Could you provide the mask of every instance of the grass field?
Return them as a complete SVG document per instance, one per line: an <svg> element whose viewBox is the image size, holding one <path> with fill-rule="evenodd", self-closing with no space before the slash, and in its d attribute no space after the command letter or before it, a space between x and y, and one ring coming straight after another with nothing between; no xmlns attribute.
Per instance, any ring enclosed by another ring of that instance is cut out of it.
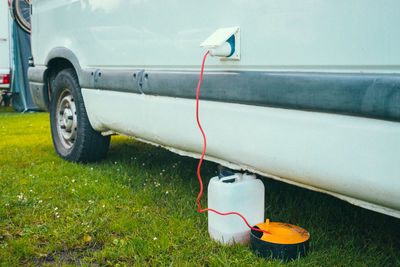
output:
<svg viewBox="0 0 400 267"><path fill-rule="evenodd" d="M108 158L102 162L89 164L75 164L61 160L54 151L49 130L49 117L47 113L24 114L2 110L0 117L0 266L36 265L177 265L230 265L249 266L253 265L326 266L400 266L400 220L359 208L329 196L291 186L265 178L263 180L266 190L266 215L273 221L289 222L303 227L311 232L312 239L309 256L287 263L256 257L248 247L240 245L222 246L209 239L207 229L207 214L197 214L195 199L199 189L195 172L197 160L176 155L163 149L143 144L124 137L113 136ZM207 162L203 166L202 172L206 185L216 170L216 164ZM206 191L201 205L206 206Z"/></svg>

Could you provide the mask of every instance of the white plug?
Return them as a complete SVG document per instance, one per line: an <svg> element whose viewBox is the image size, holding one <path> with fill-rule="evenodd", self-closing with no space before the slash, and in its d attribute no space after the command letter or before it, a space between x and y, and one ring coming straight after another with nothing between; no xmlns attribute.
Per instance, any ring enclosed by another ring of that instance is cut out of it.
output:
<svg viewBox="0 0 400 267"><path fill-rule="evenodd" d="M223 57L227 57L232 54L233 54L234 50L234 46L233 48L232 45L227 42L226 42L221 45L215 48L211 48L209 49L210 53L210 55L215 56Z"/></svg>

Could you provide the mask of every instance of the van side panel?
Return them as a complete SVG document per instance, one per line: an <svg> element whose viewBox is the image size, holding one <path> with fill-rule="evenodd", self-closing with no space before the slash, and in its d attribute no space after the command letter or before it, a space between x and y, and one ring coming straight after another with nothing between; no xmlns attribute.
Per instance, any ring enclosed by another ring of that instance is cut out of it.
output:
<svg viewBox="0 0 400 267"><path fill-rule="evenodd" d="M220 27L241 26L241 51L242 57L240 61L221 61L217 58L210 58L207 68L245 70L253 69L262 70L356 72L364 71L373 72L400 72L400 54L397 49L400 45L400 1L390 0L384 2L369 0L356 0L352 1L338 0L317 1L313 0L280 0L258 1L227 0L183 1L177 0L161 1L81 0L33 0L33 31L32 38L36 64L42 64L53 47L66 47L76 54L82 67L132 68L143 67L157 69L164 68L197 69L204 50L199 48L200 43Z"/></svg>

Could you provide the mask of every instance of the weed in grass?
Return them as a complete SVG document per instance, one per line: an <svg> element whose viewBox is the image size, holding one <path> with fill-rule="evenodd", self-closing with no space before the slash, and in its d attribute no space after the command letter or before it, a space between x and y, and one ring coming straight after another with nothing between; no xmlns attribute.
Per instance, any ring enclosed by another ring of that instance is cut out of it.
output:
<svg viewBox="0 0 400 267"><path fill-rule="evenodd" d="M295 187L268 179L263 179L266 190L266 215L274 221L282 221L296 224L310 231L312 236L310 254L306 257L288 263L256 257L248 247L240 245L224 246L214 242L207 235L207 214L197 214L195 198L198 193L199 187L196 175L197 160L176 155L161 148L154 147L119 136L113 136L107 159L98 163L78 164L63 161L55 154L50 137L49 120L47 113L23 114L8 111L0 113L0 256L0 265L118 265L185 265L294 266L302 265L371 266L400 266L400 220L359 208L329 196ZM205 185L215 173L217 164L206 162L202 170ZM206 191L201 204L206 206Z"/></svg>

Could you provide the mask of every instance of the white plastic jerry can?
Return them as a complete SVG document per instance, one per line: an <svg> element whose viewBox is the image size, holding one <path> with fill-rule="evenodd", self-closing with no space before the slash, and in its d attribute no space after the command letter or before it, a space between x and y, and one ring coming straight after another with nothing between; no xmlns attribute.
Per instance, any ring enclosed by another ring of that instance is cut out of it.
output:
<svg viewBox="0 0 400 267"><path fill-rule="evenodd" d="M211 179L208 186L208 208L224 213L233 212L237 212L244 216L251 226L264 222L264 186L261 180L256 179L256 175L236 173L232 172L227 176L220 175ZM208 229L211 238L224 244L232 244L233 242L247 244L250 238L250 229L245 223L242 218L237 215L229 215L223 216L208 210Z"/></svg>

